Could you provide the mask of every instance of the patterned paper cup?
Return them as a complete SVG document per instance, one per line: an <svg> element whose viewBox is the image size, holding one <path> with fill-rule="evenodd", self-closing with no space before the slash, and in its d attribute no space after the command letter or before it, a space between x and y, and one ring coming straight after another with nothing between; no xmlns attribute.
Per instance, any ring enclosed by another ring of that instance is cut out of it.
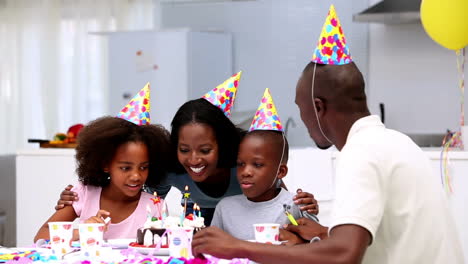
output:
<svg viewBox="0 0 468 264"><path fill-rule="evenodd" d="M71 251L71 242L73 234L73 222L48 222L49 227L50 241L51 245L52 253L57 256L61 256Z"/></svg>
<svg viewBox="0 0 468 264"><path fill-rule="evenodd" d="M104 224L98 223L83 223L79 224L79 228L80 244L82 254L86 257L92 258L101 256L101 249L103 242Z"/></svg>
<svg viewBox="0 0 468 264"><path fill-rule="evenodd" d="M262 224L254 224L253 227L254 225L255 238L256 242L265 243L275 243L279 241L279 224L269 223L264 223Z"/></svg>
<svg viewBox="0 0 468 264"><path fill-rule="evenodd" d="M184 257L185 258L192 258L191 244L193 236L193 228L171 228L168 230L169 248L169 253L171 257L178 258Z"/></svg>

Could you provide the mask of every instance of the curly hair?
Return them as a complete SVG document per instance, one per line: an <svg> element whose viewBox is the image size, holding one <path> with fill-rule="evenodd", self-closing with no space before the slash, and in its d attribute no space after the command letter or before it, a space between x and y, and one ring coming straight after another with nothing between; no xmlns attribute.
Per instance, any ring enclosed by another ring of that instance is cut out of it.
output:
<svg viewBox="0 0 468 264"><path fill-rule="evenodd" d="M236 164L237 156L240 140L241 129L236 127L224 114L220 109L201 97L200 99L192 100L185 103L178 109L171 123L172 130L171 131L172 156L175 157L175 163L173 167L174 171L178 173L186 172L177 159L177 150L179 138L179 132L182 127L191 123L200 123L205 124L212 128L214 131L218 145L219 153L217 168L233 168Z"/></svg>
<svg viewBox="0 0 468 264"><path fill-rule="evenodd" d="M170 161L168 157L171 150L169 138L169 132L163 127L159 125L147 125L139 126L120 118L107 116L92 121L83 128L78 136L78 145L76 149L77 174L81 183L85 185L90 185L103 187L109 184L108 175L103 171L103 167L110 163L114 156L119 146L128 142L142 142L148 147L149 165L148 177L145 183L149 186L155 186L164 180L167 174Z"/></svg>

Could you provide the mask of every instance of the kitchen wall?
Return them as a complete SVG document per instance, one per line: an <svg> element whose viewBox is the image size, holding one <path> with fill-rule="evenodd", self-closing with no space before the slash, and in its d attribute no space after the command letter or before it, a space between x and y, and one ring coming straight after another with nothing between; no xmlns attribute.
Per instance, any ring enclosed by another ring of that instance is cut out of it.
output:
<svg viewBox="0 0 468 264"><path fill-rule="evenodd" d="M209 3L161 3L161 9L155 8L156 25L161 25L162 28L187 27L197 30L224 30L233 34L234 71L244 70L235 107L236 111L256 110L263 91L266 87L270 88L284 126L289 117L293 118L297 126L289 130L288 137L292 146L309 146L313 145L300 119L298 110L294 102L295 86L298 78L304 66L309 62L322 28L329 6L333 3L341 20L353 57L365 75L367 75L367 39L368 25L352 23L352 14L364 9L367 5L367 0L356 0L352 1L340 0L335 1L285 0L259 0L255 1L245 1ZM223 80L213 80L213 87L217 84ZM212 87L206 87L207 92Z"/></svg>
<svg viewBox="0 0 468 264"><path fill-rule="evenodd" d="M457 130L460 116L460 93L457 82L457 69L455 52L441 47L429 38L420 23L414 24L392 25L371 24L369 34L369 60L368 83L369 99L371 110L377 112L379 102L384 102L386 111L386 126L408 133L444 133L446 129Z"/></svg>

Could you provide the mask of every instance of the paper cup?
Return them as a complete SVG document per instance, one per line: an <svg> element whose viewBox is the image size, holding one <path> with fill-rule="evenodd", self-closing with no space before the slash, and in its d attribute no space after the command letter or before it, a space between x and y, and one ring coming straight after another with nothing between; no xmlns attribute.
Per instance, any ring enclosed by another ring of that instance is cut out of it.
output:
<svg viewBox="0 0 468 264"><path fill-rule="evenodd" d="M73 222L48 222L49 227L50 241L52 252L56 256L60 257L67 253L71 252L71 245L73 234Z"/></svg>
<svg viewBox="0 0 468 264"><path fill-rule="evenodd" d="M257 242L264 243L272 243L272 244L279 241L279 224L269 223L265 223L261 224L254 224L255 239Z"/></svg>
<svg viewBox="0 0 468 264"><path fill-rule="evenodd" d="M101 255L103 240L104 224L100 223L83 223L79 225L79 229L80 243L81 251L83 256L92 258L96 257L100 257Z"/></svg>
<svg viewBox="0 0 468 264"><path fill-rule="evenodd" d="M169 248L169 255L175 258L179 258L183 257L188 259L193 257L192 254L192 249L191 244L193 236L193 228L172 228L168 230Z"/></svg>

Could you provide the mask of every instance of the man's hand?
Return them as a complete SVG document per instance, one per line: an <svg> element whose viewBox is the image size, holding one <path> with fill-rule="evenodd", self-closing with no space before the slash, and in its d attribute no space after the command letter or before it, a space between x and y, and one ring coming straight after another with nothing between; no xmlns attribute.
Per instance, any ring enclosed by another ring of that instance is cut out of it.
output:
<svg viewBox="0 0 468 264"><path fill-rule="evenodd" d="M298 226L295 226L291 224L285 225L282 227L285 229L296 234L305 240L309 241L313 238L316 237L320 237L321 239L325 239L328 235L328 228L323 226L312 220L305 218L300 218L298 219L297 220Z"/></svg>
<svg viewBox="0 0 468 264"><path fill-rule="evenodd" d="M217 258L230 259L238 257L239 253L240 246L244 243L250 243L235 238L220 229L216 227L212 226L201 230L196 233L193 238L192 244L193 256L199 256L202 254L208 254L217 257Z"/></svg>
<svg viewBox="0 0 468 264"><path fill-rule="evenodd" d="M77 193L71 191L71 190L73 187L72 185L68 185L62 192L60 195L60 199L58 201L56 207L55 205L55 210L59 210L63 208L68 205L72 205L73 203L73 201L78 201L78 197Z"/></svg>
<svg viewBox="0 0 468 264"><path fill-rule="evenodd" d="M307 192L303 192L302 189L297 189L297 195L293 196L293 200L296 205L300 205L300 209L301 211L305 211L312 214L318 215L319 211L319 206L315 198L314 199L314 195Z"/></svg>
<svg viewBox="0 0 468 264"><path fill-rule="evenodd" d="M292 246L298 244L308 243L308 241L306 241L296 234L291 232L284 229L280 229L279 240L282 241L288 241L283 243L283 244L287 246Z"/></svg>

